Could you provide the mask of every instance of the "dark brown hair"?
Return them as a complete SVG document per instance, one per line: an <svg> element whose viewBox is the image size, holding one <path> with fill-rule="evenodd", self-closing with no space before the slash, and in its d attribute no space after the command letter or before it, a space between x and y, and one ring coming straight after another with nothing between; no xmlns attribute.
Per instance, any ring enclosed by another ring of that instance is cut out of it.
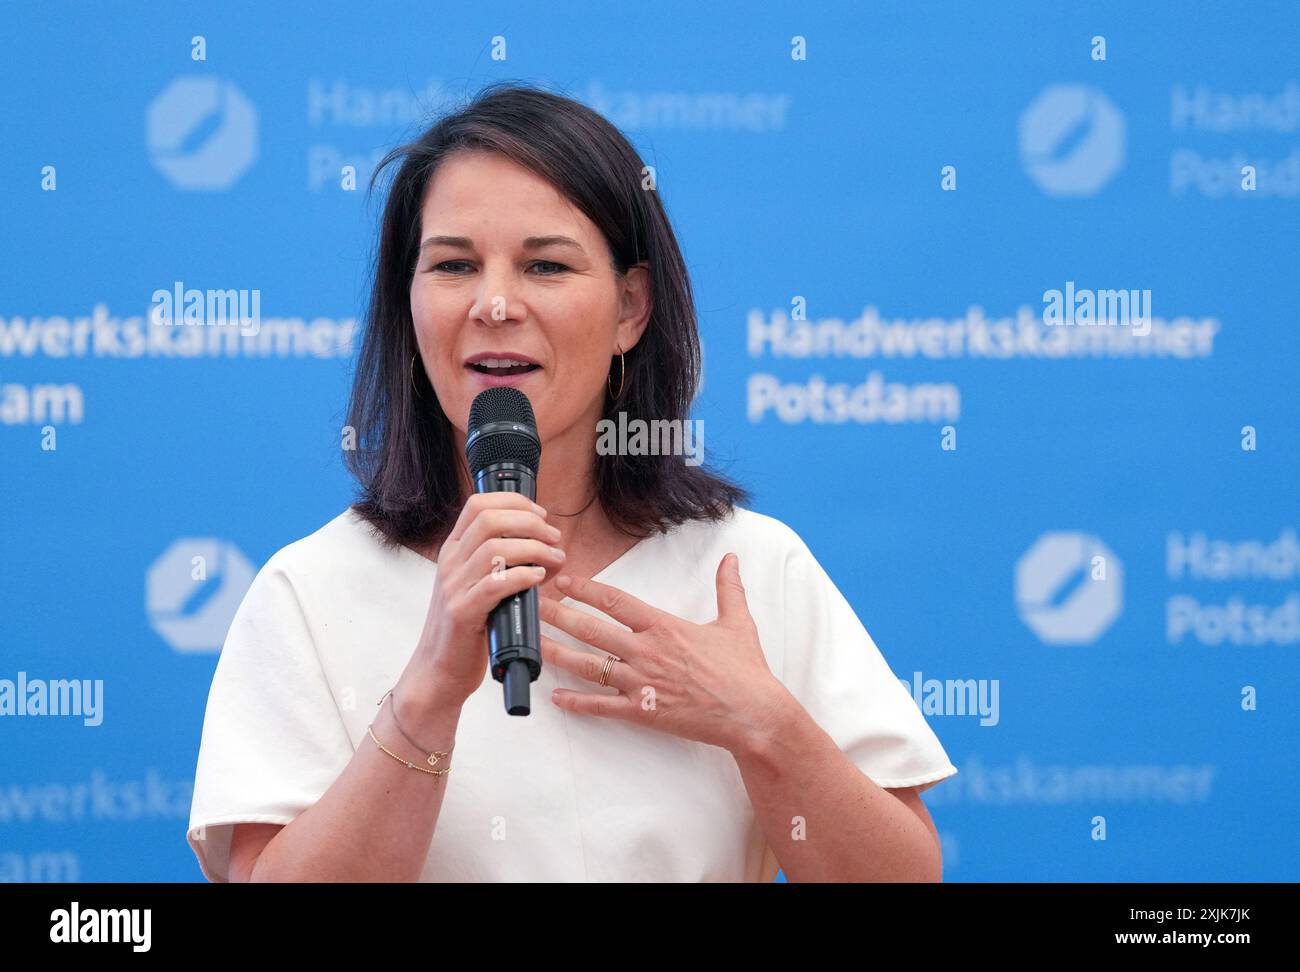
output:
<svg viewBox="0 0 1300 972"><path fill-rule="evenodd" d="M417 139L388 153L374 170L369 191L392 161L403 160L388 194L375 256L373 282L348 412L357 447L345 453L347 467L362 486L354 509L392 544L425 544L445 539L463 507L461 475L453 428L422 368L411 368L417 350L409 301L409 288L417 260L422 202L431 176L457 150L495 151L546 179L594 223L606 239L617 275L643 260L648 262L653 310L641 340L625 354L625 383L617 403L606 394L605 418L686 420L698 384L700 351L691 286L684 261L658 192L642 188L643 162L623 134L601 115L577 101L524 84L503 82L484 88L467 106L438 120ZM688 520L719 520L750 496L743 488L703 466L688 466L679 455L593 455L596 495L610 521L625 534L644 537Z"/></svg>

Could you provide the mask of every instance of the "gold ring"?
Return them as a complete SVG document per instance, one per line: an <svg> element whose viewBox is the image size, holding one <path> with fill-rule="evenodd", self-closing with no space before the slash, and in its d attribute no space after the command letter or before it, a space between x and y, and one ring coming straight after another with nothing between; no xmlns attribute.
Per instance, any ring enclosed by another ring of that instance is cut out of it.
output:
<svg viewBox="0 0 1300 972"><path fill-rule="evenodd" d="M598 684L601 686L605 686L609 685L608 678L613 668L614 664L622 660L611 654L607 656Z"/></svg>

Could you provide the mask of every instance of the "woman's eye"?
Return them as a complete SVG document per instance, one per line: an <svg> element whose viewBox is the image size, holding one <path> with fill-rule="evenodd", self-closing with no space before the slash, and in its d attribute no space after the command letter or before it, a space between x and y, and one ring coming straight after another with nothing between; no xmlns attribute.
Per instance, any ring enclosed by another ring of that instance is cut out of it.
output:
<svg viewBox="0 0 1300 972"><path fill-rule="evenodd" d="M451 273L456 276L464 272L455 268L468 266L468 261L460 260L453 260L440 262L430 267L430 271L438 272L438 271ZM552 261L534 261L533 267L557 268L553 270L541 270L541 276L552 276L570 270L566 265Z"/></svg>

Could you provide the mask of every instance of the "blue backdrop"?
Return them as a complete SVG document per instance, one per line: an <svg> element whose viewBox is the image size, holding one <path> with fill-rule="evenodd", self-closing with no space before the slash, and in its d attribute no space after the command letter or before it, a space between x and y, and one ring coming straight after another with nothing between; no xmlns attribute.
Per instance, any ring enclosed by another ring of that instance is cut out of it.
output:
<svg viewBox="0 0 1300 972"><path fill-rule="evenodd" d="M499 4L490 12L440 4L6 4L0 14L0 488L4 489L0 681L82 679L91 687L82 716L0 715L0 880L199 880L184 834L204 704L224 630L252 574L276 549L317 529L353 499L339 441L380 202L363 193L373 162L438 111L496 79L534 80L592 105L625 131L655 172L694 279L707 367L695 417L705 421L707 458L754 489L757 509L786 521L807 540L927 715L960 772L925 795L944 840L946 880L1296 880L1299 855L1292 756L1300 617L1300 425L1294 293L1300 249L1300 14L1296 5L1076 4L669 4L643 9L601 4ZM176 287L257 292L262 325L255 353L149 321L154 292ZM1052 290L1076 312L1075 324L1047 324ZM1077 321L1094 296L1108 324Z"/></svg>

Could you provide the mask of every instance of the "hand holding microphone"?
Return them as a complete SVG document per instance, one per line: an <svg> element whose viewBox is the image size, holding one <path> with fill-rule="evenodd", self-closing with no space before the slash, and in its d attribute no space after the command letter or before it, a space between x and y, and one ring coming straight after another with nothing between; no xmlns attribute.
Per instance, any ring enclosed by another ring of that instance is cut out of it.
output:
<svg viewBox="0 0 1300 972"><path fill-rule="evenodd" d="M501 385L478 394L471 408L466 451L477 492L464 505L456 523L439 550L437 578L417 649L401 681L415 680L397 695L412 691L430 708L458 708L481 685L490 660L494 678L503 683L508 714L525 715L529 713L529 686L541 670L540 635L537 586L560 572L564 559L559 530L548 523L534 499L540 445L530 404L519 390Z"/></svg>
<svg viewBox="0 0 1300 972"><path fill-rule="evenodd" d="M541 447L531 406L523 392L505 385L480 392L469 411L469 431L465 447L476 493L468 500L438 553L438 574L416 652L402 677L429 708L459 708L481 685L490 660L494 679L502 683L509 715L529 715L529 685L541 672L541 622L538 614L537 587L559 572L565 562L558 529L548 523L534 500Z"/></svg>
<svg viewBox="0 0 1300 972"><path fill-rule="evenodd" d="M529 589L535 599L537 586L559 573L564 561L557 530L545 521L537 505L519 492L478 493L468 499L451 533L439 551L437 577L413 666L421 672L416 690L423 699L437 699L440 705L458 708L482 683L488 666L487 625L490 613L503 599Z"/></svg>
<svg viewBox="0 0 1300 972"><path fill-rule="evenodd" d="M473 401L469 415L466 456L477 494L505 493L523 496L534 502L541 445L531 404L526 396L516 388L503 385L484 389ZM530 711L530 683L538 677L542 666L538 593L535 586L506 596L491 610L487 624L488 646L491 675L503 685L505 709L509 715L527 715Z"/></svg>

